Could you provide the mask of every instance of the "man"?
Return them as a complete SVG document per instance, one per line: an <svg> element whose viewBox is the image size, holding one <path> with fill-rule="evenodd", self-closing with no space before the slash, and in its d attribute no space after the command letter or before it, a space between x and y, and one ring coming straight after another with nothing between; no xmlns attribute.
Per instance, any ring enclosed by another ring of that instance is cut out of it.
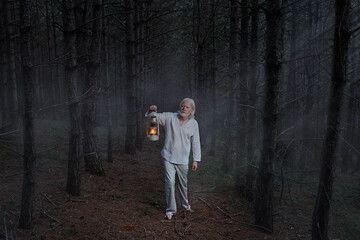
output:
<svg viewBox="0 0 360 240"><path fill-rule="evenodd" d="M189 158L191 146L193 153L193 158L192 171L196 171L198 167L198 162L201 161L201 151L200 144L199 127L197 122L194 118L195 108L195 104L193 100L189 98L186 98L181 101L179 111L175 113L166 112L164 113L157 113L157 106L153 105L151 106L145 116L156 116L160 125L164 126L165 132L165 143L161 153L165 171L165 186L166 202L167 206L165 219L171 220L173 216L177 211L175 196L175 176L178 176L178 186L180 194L180 202L185 211L191 213L193 212L188 201L187 178L189 165Z"/></svg>

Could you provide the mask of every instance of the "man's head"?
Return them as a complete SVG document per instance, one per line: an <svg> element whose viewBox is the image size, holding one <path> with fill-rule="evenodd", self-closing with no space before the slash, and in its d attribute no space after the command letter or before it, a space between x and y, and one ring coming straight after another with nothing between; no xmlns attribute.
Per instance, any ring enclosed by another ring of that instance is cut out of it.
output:
<svg viewBox="0 0 360 240"><path fill-rule="evenodd" d="M179 113L181 117L186 117L193 118L195 113L195 104L194 100L189 98L184 98L180 103L179 108L180 106Z"/></svg>

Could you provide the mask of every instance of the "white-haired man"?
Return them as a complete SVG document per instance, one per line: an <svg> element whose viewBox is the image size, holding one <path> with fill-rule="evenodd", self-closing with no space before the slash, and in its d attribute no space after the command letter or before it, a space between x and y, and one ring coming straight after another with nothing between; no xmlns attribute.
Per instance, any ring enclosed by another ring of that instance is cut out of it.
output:
<svg viewBox="0 0 360 240"><path fill-rule="evenodd" d="M164 146L161 152L165 171L165 186L166 202L167 206L165 219L171 220L173 216L177 211L175 196L175 177L178 176L178 185L180 196L180 202L185 211L191 213L193 212L188 200L187 177L188 174L190 150L192 147L193 157L192 171L196 171L198 167L198 162L201 161L201 151L200 144L199 127L197 121L194 119L195 107L194 99L186 98L181 101L179 111L175 113L167 112L161 113L157 113L157 106L154 105L150 106L148 111L145 115L146 117L155 115L159 121L160 125L164 126L165 132L165 141Z"/></svg>

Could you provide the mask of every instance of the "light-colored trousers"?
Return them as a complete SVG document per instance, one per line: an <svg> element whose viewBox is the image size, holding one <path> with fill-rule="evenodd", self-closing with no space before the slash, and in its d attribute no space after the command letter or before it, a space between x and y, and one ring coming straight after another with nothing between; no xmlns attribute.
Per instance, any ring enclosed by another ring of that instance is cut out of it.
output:
<svg viewBox="0 0 360 240"><path fill-rule="evenodd" d="M189 167L188 164L174 164L164 160L165 178L165 191L167 207L166 210L166 214L174 215L177 211L175 195L175 189L176 175L178 179L178 187L180 195L180 200L181 206L187 210L191 208L188 202L187 176Z"/></svg>

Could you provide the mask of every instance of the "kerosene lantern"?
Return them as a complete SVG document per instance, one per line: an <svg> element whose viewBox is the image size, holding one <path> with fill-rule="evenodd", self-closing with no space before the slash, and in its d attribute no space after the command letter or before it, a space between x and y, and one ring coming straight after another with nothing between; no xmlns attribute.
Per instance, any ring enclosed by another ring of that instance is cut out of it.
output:
<svg viewBox="0 0 360 240"><path fill-rule="evenodd" d="M148 141L158 141L159 139L159 124L156 116L150 116L150 123L147 132L147 137Z"/></svg>

